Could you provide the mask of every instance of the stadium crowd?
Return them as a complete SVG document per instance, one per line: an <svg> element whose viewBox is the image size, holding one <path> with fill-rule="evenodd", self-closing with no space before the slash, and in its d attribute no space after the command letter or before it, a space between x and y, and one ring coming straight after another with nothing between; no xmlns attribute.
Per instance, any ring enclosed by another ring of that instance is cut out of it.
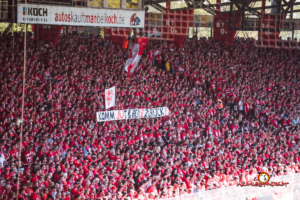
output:
<svg viewBox="0 0 300 200"><path fill-rule="evenodd" d="M300 172L299 143L299 72L299 50L255 48L253 39L235 39L231 47L206 39L186 39L181 49L161 40L149 40L147 47L137 69L129 77L123 67L131 49L123 49L100 37L83 39L77 36L61 36L56 47L28 37L27 44L26 81L25 90L23 137L21 155L19 154L20 130L18 119L21 119L22 101L23 37L16 33L14 41L8 35L0 38L0 54L1 62L0 79L1 85L0 104L0 178L1 184L0 199L15 199L19 188L18 199L67 200L71 199L132 200L162 199L224 187L257 180L258 172L268 172L271 177ZM113 109L149 108L167 106L172 113L168 117L96 123L96 112L105 110L104 103L104 90L116 85L116 105ZM20 182L17 186L19 156L21 159Z"/></svg>

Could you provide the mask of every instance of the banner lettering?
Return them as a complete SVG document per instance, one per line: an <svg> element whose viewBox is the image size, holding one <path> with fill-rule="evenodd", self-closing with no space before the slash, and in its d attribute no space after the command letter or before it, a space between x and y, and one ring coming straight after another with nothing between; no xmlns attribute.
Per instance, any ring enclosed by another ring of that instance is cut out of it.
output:
<svg viewBox="0 0 300 200"><path fill-rule="evenodd" d="M145 11L113 9L103 9L83 7L79 8L75 7L57 6L44 5L36 4L30 4L26 5L21 3L17 7L18 14L17 21L19 23L24 23L50 25L56 25L79 26L95 26L118 27L143 28L145 19Z"/></svg>
<svg viewBox="0 0 300 200"><path fill-rule="evenodd" d="M101 112L97 112L97 122L111 121L118 120L134 119L145 118L154 118L168 116L170 113L169 109L166 107L157 107L159 108L141 109L133 109L121 110L105 111Z"/></svg>
<svg viewBox="0 0 300 200"><path fill-rule="evenodd" d="M222 43L224 43L230 46L232 45L236 32L235 30L230 30L230 27L227 26L227 24L230 24L230 19L231 15L230 13L218 14L220 15L215 15L213 21L213 29L214 27L213 37L214 41L218 41ZM234 12L232 15L233 24L234 28L238 28L239 22L241 21L242 13L240 12ZM224 21L225 19L226 23Z"/></svg>

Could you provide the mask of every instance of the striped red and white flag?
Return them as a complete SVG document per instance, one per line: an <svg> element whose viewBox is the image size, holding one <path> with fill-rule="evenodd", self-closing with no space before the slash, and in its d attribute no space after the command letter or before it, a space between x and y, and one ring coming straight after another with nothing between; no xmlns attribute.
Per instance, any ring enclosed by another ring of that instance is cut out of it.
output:
<svg viewBox="0 0 300 200"><path fill-rule="evenodd" d="M129 57L126 62L125 67L125 71L128 72L128 76L135 71L136 68L141 58L148 41L148 39L146 38L138 38L136 44L135 42L133 46Z"/></svg>

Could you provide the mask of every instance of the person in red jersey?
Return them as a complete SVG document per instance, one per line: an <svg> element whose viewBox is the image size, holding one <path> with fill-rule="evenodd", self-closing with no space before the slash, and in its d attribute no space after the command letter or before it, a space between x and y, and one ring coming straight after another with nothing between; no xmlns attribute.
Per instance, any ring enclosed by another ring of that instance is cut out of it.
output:
<svg viewBox="0 0 300 200"><path fill-rule="evenodd" d="M40 200L40 197L39 192L40 188L37 186L33 188L33 193L31 195L30 199L33 200Z"/></svg>

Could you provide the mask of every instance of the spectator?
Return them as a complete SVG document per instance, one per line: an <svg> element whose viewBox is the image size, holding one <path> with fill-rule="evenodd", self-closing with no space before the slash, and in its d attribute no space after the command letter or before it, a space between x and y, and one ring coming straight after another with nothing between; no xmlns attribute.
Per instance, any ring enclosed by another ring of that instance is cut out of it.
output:
<svg viewBox="0 0 300 200"><path fill-rule="evenodd" d="M181 195L235 185L241 182L256 180L258 172L265 171L273 176L299 173L299 130L298 107L299 81L295 81L299 75L299 50L256 49L253 39L236 39L231 47L209 40L186 39L181 48L174 47L172 43L156 40L149 40L146 49L147 55L143 56L137 68L128 78L123 66L131 49L123 49L102 38L83 38L69 35L60 37L56 47L28 38L23 133L19 198L28 199L93 199L120 200L169 198ZM16 196L20 133L20 127L17 122L20 118L22 105L23 37L19 34L15 34L16 44L11 44L6 36L0 36L1 77L0 112L0 148L1 178L3 185L0 192L3 196L12 197ZM119 121L95 123L96 112L105 110L104 90L116 85L116 106L108 110L116 109L149 108L166 106L171 111L170 115L162 118ZM11 51L13 45L16 52Z"/></svg>

